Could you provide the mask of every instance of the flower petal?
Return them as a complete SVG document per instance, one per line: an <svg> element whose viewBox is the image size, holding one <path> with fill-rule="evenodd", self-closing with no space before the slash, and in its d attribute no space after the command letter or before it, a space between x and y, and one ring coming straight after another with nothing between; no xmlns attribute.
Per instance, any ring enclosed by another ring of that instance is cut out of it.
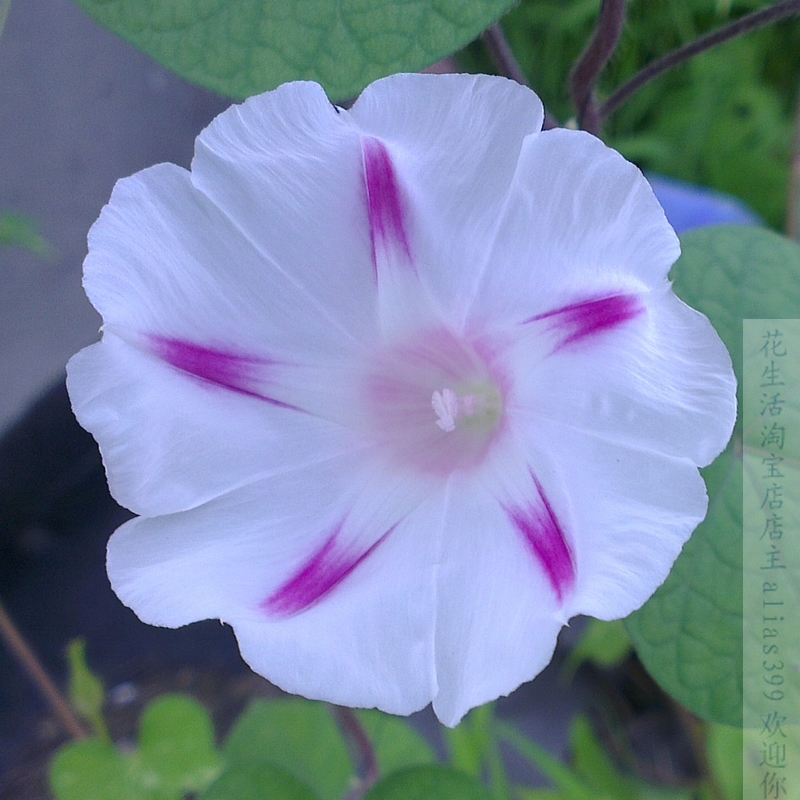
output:
<svg viewBox="0 0 800 800"><path fill-rule="evenodd" d="M92 232L84 282L104 321L103 340L69 362L69 386L77 417L99 440L115 497L142 516L118 529L108 545L108 570L115 592L147 622L172 627L211 617L231 623L250 666L287 690L339 703L408 714L431 701L446 724L536 675L552 656L560 626L576 612L617 619L640 606L661 582L707 507L699 469L721 450L735 419L735 384L729 358L707 321L673 298L665 276L678 253L677 240L640 172L587 133L541 132L542 106L530 91L500 77L401 75L369 86L350 112L332 107L318 85L292 83L223 113L198 139L192 173L164 164L120 182Z"/></svg>
<svg viewBox="0 0 800 800"><path fill-rule="evenodd" d="M372 138L366 138L363 142L365 180L374 265L376 270L376 278L379 282L382 269L392 266L391 262L398 262L409 267L414 267L407 228L406 209L391 157L386 148L380 141Z"/></svg>
<svg viewBox="0 0 800 800"><path fill-rule="evenodd" d="M300 409L274 397L268 388L264 390L263 386L270 383L270 374L276 365L271 359L242 354L220 349L203 346L190 341L160 336L151 335L142 338L144 347L154 355L187 375L206 381L214 386L259 399L277 406L296 410Z"/></svg>
<svg viewBox="0 0 800 800"><path fill-rule="evenodd" d="M584 613L602 619L622 618L641 606L664 580L686 541L705 515L707 506L705 486L696 466L692 461L612 442L598 435L590 435L564 424L548 421L522 443L527 457L548 496L557 498L569 528L575 565L576 582L563 607L564 618Z"/></svg>
<svg viewBox="0 0 800 800"><path fill-rule="evenodd" d="M399 177L395 168L395 159L382 142L372 137L362 137L364 160L364 181L375 276L378 293L378 315L382 341L398 340L421 327L432 326L438 318L426 292L422 290L419 280L417 259L412 251L410 231L414 211L406 187Z"/></svg>
<svg viewBox="0 0 800 800"><path fill-rule="evenodd" d="M560 308L588 297L604 296L611 289L621 293L632 293L660 284L679 255L679 243L650 187L638 169L589 133L557 129L531 136L524 142L505 211L475 299L474 316L478 319L505 319L519 321Z"/></svg>
<svg viewBox="0 0 800 800"><path fill-rule="evenodd" d="M541 103L532 91L502 77L475 75L428 75L404 74L377 81L366 88L349 113L361 133L380 140L390 154L400 182L405 186L411 208L407 216L407 228L421 279L438 304L456 323L474 289L474 280L482 268L511 182L524 137L540 129L544 117Z"/></svg>
<svg viewBox="0 0 800 800"><path fill-rule="evenodd" d="M254 669L288 691L350 705L376 706L393 713L409 713L429 703L435 692L433 649L437 536L430 536L430 514L424 484L397 481L363 456L337 458L267 478L179 515L133 520L118 530L109 542L108 569L114 590L145 622L172 627L207 618L219 618L233 625L244 657ZM334 546L345 554L345 561L320 563L331 557Z"/></svg>
<svg viewBox="0 0 800 800"><path fill-rule="evenodd" d="M360 341L370 341L375 331L375 284L361 138L345 112L336 110L316 83L291 83L225 111L198 136L192 168L192 183L208 196L269 264L275 264L285 278L303 292L306 309L315 309Z"/></svg>
<svg viewBox="0 0 800 800"><path fill-rule="evenodd" d="M444 724L454 724L472 707L509 692L538 673L549 662L560 627L578 613L606 619L622 618L640 606L664 580L681 548L705 514L707 502L704 483L692 461L619 445L560 424L549 423L514 431L508 447L489 462L475 481L458 485L455 478L446 517L440 584L440 607L437 628L437 672L441 689L433 705Z"/></svg>
<svg viewBox="0 0 800 800"><path fill-rule="evenodd" d="M436 642L437 673L440 690L434 702L435 713L444 724L453 727L470 708L507 694L539 673L550 661L562 623L558 611L558 603L541 560L532 555L528 543L501 504L490 492L454 480L445 519L440 571Z"/></svg>
<svg viewBox="0 0 800 800"><path fill-rule="evenodd" d="M547 326L555 335L554 352L566 347L574 346L609 332L615 328L623 325L645 311L644 305L638 295L620 293L586 299L534 316L523 324L528 324L545 321Z"/></svg>
<svg viewBox="0 0 800 800"><path fill-rule="evenodd" d="M133 337L153 336L183 340L208 346L235 347L244 352L307 363L326 362L353 351L352 332L326 307L322 307L278 265L256 250L222 212L192 186L189 172L165 163L118 182L109 203L89 233L89 253L84 264L84 288L107 326Z"/></svg>
<svg viewBox="0 0 800 800"><path fill-rule="evenodd" d="M305 611L319 602L335 589L393 533L398 525L393 525L376 540L365 547L347 549L341 545L342 532L348 520L345 516L331 531L320 547L315 550L285 582L261 602L260 606L267 615L275 617L286 617Z"/></svg>
<svg viewBox="0 0 800 800"><path fill-rule="evenodd" d="M514 526L523 537L531 552L541 565L559 604L562 604L575 581L575 570L574 559L563 524L559 519L536 476L531 472L532 484L530 495L522 505L507 505L504 509Z"/></svg>
<svg viewBox="0 0 800 800"><path fill-rule="evenodd" d="M628 305L638 313L621 313L622 322L571 345L543 352L535 330L520 344L513 360L517 367L516 392L512 412L519 415L521 428L543 428L552 420L618 443L691 460L700 467L714 460L726 443L736 418L735 379L728 353L707 319L678 300L665 281L661 286L640 295ZM527 327L550 323L546 318ZM566 326L567 341L573 335Z"/></svg>
<svg viewBox="0 0 800 800"><path fill-rule="evenodd" d="M236 487L274 471L294 468L325 455L332 456L358 447L340 426L191 377L112 334L106 334L103 341L78 353L68 363L68 386L75 414L82 425L99 441L112 494L121 504L137 513L148 515L171 513L196 506Z"/></svg>

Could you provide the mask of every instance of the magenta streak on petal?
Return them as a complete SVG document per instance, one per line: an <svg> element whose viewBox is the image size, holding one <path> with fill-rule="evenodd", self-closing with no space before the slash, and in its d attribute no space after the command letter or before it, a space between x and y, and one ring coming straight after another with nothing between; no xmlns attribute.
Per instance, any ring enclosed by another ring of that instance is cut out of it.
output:
<svg viewBox="0 0 800 800"><path fill-rule="evenodd" d="M575 577L573 557L561 526L537 479L531 474L538 494L537 498L524 509L505 509L516 528L523 536L527 545L541 564L556 595L559 603L562 603L566 592L573 586Z"/></svg>
<svg viewBox="0 0 800 800"><path fill-rule="evenodd" d="M570 305L533 317L525 322L531 322L548 319L553 321L553 327L561 334L561 340L555 349L560 349L615 328L643 313L645 309L637 295L620 294L607 297L584 301Z"/></svg>
<svg viewBox="0 0 800 800"><path fill-rule="evenodd" d="M306 610L321 600L346 579L393 531L397 526L393 526L376 542L365 551L359 554L348 554L337 546L337 540L344 524L343 520L334 530L319 550L315 552L303 566L272 595L260 604L261 609L272 615L280 617L288 617Z"/></svg>
<svg viewBox="0 0 800 800"><path fill-rule="evenodd" d="M384 144L375 139L365 139L363 145L368 212L373 253L373 261L376 272L381 255L391 248L400 251L410 266L412 263L411 252L407 233L404 206L400 188L390 156Z"/></svg>
<svg viewBox="0 0 800 800"><path fill-rule="evenodd" d="M256 390L257 385L264 382L264 374L269 367L276 363L271 360L239 355L177 339L152 335L147 337L149 351L162 360L179 370L214 385L267 402L280 407L301 410L296 407L265 395Z"/></svg>

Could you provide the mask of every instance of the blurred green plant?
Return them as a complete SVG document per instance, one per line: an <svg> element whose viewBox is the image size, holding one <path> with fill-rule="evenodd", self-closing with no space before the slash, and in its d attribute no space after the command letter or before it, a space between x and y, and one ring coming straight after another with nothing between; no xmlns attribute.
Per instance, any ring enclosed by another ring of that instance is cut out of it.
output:
<svg viewBox="0 0 800 800"><path fill-rule="evenodd" d="M604 748L586 717L578 716L573 720L570 730L570 746L571 758L568 764L561 762L507 724L498 724L498 731L501 738L551 782L553 789L531 789L519 786L517 796L523 800L741 800L741 791L738 796L728 793L728 788L736 785L726 773L734 769L741 777L741 746L737 751L730 737L715 752L713 767L700 782L685 788L657 786L647 782L620 767ZM712 734L720 738L716 730L722 726L713 726L707 730L708 741ZM725 729L741 734L735 729Z"/></svg>
<svg viewBox="0 0 800 800"><path fill-rule="evenodd" d="M585 662L589 662L601 668L609 668L620 664L630 653L632 649L632 644L621 619L609 622L594 619L589 619L580 639L567 658L562 673L563 678L569 680L573 677L578 668Z"/></svg>
<svg viewBox="0 0 800 800"><path fill-rule="evenodd" d="M130 752L124 752L101 735L69 744L60 751L51 765L51 785L54 795L60 800L181 800L190 792L200 792L207 788L222 771L223 760L215 745L212 722L206 711L193 699L180 695L163 695L151 703L143 713L137 746Z"/></svg>
<svg viewBox="0 0 800 800"><path fill-rule="evenodd" d="M0 0L0 37L2 35L5 25L10 7L11 3L11 0Z"/></svg>
<svg viewBox="0 0 800 800"><path fill-rule="evenodd" d="M686 788L654 786L621 767L608 753L586 716L575 717L570 728L570 761L559 760L511 726L497 719L492 704L473 710L457 728L443 731L448 748L447 764L439 764L433 749L406 720L373 711L344 711L352 724L342 725L336 708L303 699L256 700L243 712L220 747L216 746L212 720L198 702L184 695L164 694L144 708L136 746L119 747L109 740L104 722L96 722L106 700L102 682L87 666L85 645L80 639L69 646L70 698L77 712L94 722L94 736L65 745L51 763L51 787L56 800L181 800L189 795L204 800L466 800L739 800L741 796L742 731L715 725L701 727L704 762L710 767L700 781ZM512 749L553 787L544 790L510 782L501 747ZM621 649L619 632L613 627L586 631L581 653L606 662L600 641L610 643L617 658ZM365 746L375 772L366 779L360 762ZM360 743L347 735L356 725L365 739Z"/></svg>
<svg viewBox="0 0 800 800"><path fill-rule="evenodd" d="M89 668L86 661L86 643L84 639L76 639L69 644L67 650L70 678L68 690L69 702L78 716L89 722L92 731L98 739L108 742L110 739L103 715L103 706L105 698L105 690L102 682Z"/></svg>
<svg viewBox="0 0 800 800"><path fill-rule="evenodd" d="M629 99L606 123L602 138L641 168L734 194L749 204L772 226L780 229L784 223L800 65L800 21L792 20L760 30L695 58L655 80ZM569 71L584 48L597 17L601 0L524 0L502 20L505 33L531 85L562 125L576 115L569 93ZM670 0L660 3L630 0L626 25L618 49L598 82L599 93L607 96L651 61L748 11L772 5L768 0ZM492 66L481 46L476 42L460 54L461 62L470 70L491 72Z"/></svg>
<svg viewBox="0 0 800 800"><path fill-rule="evenodd" d="M18 246L28 250L33 253L47 259L54 258L55 250L41 234L33 221L24 215L11 212L2 212L0 216L0 247L7 247ZM0 0L0 22L2 22L2 0Z"/></svg>

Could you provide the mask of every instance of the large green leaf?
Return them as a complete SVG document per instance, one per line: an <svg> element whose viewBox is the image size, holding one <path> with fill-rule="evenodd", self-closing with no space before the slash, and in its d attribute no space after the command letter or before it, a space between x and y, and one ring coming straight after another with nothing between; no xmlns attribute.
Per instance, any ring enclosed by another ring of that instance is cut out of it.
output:
<svg viewBox="0 0 800 800"><path fill-rule="evenodd" d="M333 99L345 99L358 93L371 81L394 72L415 71L431 64L469 42L514 4L508 0L304 0L294 3L283 0L76 0L93 18L183 77L236 99L271 89L287 81L302 79L320 82Z"/></svg>
<svg viewBox="0 0 800 800"><path fill-rule="evenodd" d="M428 765L408 768L388 775L371 789L363 800L492 800L492 796L485 787L474 779L461 772L439 765Z"/></svg>
<svg viewBox="0 0 800 800"><path fill-rule="evenodd" d="M743 770L743 755L743 729L725 726L713 725L708 728L707 736L706 749L709 768L721 790L724 800L740 800L744 797L743 792Z"/></svg>
<svg viewBox="0 0 800 800"><path fill-rule="evenodd" d="M685 548L667 580L646 605L627 620L627 627L641 658L653 676L673 696L701 717L725 724L740 725L742 718L742 451L741 426L738 422L733 440L723 455L704 472L710 499L709 514ZM759 228L719 227L693 231L682 237L683 255L671 273L677 295L707 315L727 345L741 383L743 318L790 318L800 316L800 248L779 235Z"/></svg>
<svg viewBox="0 0 800 800"><path fill-rule="evenodd" d="M800 603L800 541L796 534L800 526L800 319L753 319L745 323L743 433L744 480L743 489L744 570L743 575L744 644L743 685L744 727L760 727L767 716L778 713L792 724L800 723L800 631L792 613Z"/></svg>

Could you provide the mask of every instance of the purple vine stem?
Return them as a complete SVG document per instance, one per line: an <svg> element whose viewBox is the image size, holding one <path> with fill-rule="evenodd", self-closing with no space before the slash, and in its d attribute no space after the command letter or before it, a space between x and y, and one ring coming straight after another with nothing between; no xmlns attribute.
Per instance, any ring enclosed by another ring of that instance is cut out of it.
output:
<svg viewBox="0 0 800 800"><path fill-rule="evenodd" d="M595 90L597 80L614 53L622 33L625 21L627 0L603 0L594 33L585 50L573 69L570 81L572 98L578 117L579 127L593 134L598 135L602 118L599 112Z"/></svg>
<svg viewBox="0 0 800 800"><path fill-rule="evenodd" d="M481 37L484 46L492 59L499 74L511 79L524 86L529 86L527 79L506 38L503 30L498 21L485 30ZM545 130L558 127L557 121L545 110L545 117L543 126Z"/></svg>
<svg viewBox="0 0 800 800"><path fill-rule="evenodd" d="M523 85L528 86L527 80L507 40L499 22L495 22L485 30L481 37L484 45L492 58L499 73Z"/></svg>
<svg viewBox="0 0 800 800"><path fill-rule="evenodd" d="M359 784L346 796L346 800L359 800L379 778L378 764L373 745L366 731L355 713L352 709L338 706L332 706L336 722L344 735L348 748L356 766L356 772L360 780Z"/></svg>
<svg viewBox="0 0 800 800"><path fill-rule="evenodd" d="M766 26L800 13L800 0L784 0L769 7L748 14L684 46L649 64L614 93L600 108L598 114L598 125L605 120L636 92L647 83L671 69L686 62L693 57L741 35Z"/></svg>

